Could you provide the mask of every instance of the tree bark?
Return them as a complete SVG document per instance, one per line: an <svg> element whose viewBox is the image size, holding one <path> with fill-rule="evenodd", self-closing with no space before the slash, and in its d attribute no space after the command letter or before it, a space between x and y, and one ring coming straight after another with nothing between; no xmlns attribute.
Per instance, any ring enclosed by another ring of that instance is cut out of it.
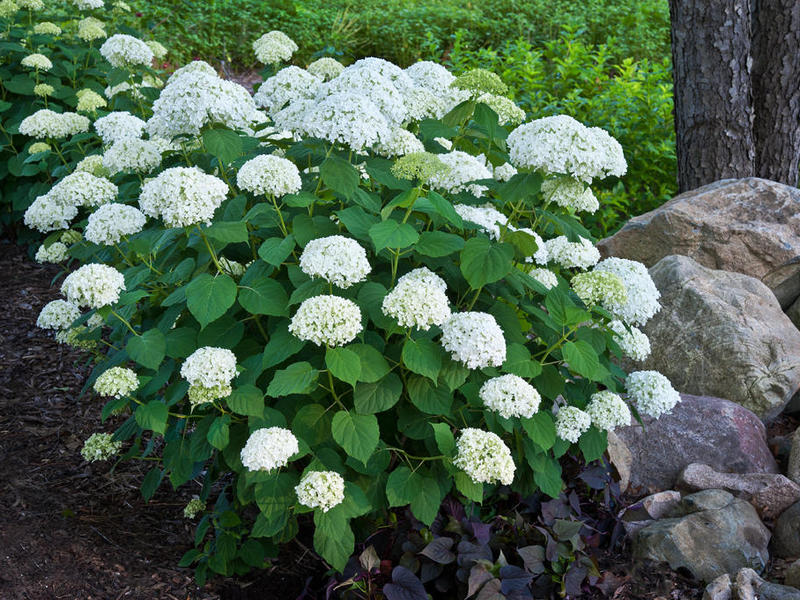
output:
<svg viewBox="0 0 800 600"><path fill-rule="evenodd" d="M757 176L797 187L800 161L800 68L800 3L796 0L755 0L753 4L752 80L754 113L755 171Z"/></svg>
<svg viewBox="0 0 800 600"><path fill-rule="evenodd" d="M755 175L752 92L750 72L751 50L750 6L748 0L670 0L673 69L679 188L682 192L725 178L741 178Z"/></svg>

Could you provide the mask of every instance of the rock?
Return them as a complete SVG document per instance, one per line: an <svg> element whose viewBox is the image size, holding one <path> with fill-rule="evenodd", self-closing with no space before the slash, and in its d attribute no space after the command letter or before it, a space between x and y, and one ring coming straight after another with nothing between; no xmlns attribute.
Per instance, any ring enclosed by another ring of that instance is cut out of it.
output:
<svg viewBox="0 0 800 600"><path fill-rule="evenodd" d="M734 577L732 582L730 575L725 574L713 580L706 588L702 600L800 600L800 591L790 586L774 584L764 580L752 569L743 567Z"/></svg>
<svg viewBox="0 0 800 600"><path fill-rule="evenodd" d="M706 267L742 273L759 279L771 289L783 307L788 307L800 294L800 189L758 178L722 180L682 194L651 212L633 218L616 234L599 242L598 247L603 255L639 260L649 267L668 255L676 254L690 257Z"/></svg>
<svg viewBox="0 0 800 600"><path fill-rule="evenodd" d="M768 288L758 280L738 273L709 269L687 257L673 255L662 259L649 271L661 294L662 310L653 317L643 329L649 337L653 351L642 367L660 371L669 378L676 389L685 393L722 397L745 406L767 422L777 416L800 387L800 332L789 320Z"/></svg>
<svg viewBox="0 0 800 600"><path fill-rule="evenodd" d="M785 510L800 499L800 486L781 474L761 473L736 474L718 472L706 464L694 463L687 466L682 472L678 479L679 487L692 490L723 489L750 501L762 517L771 519L777 517Z"/></svg>
<svg viewBox="0 0 800 600"><path fill-rule="evenodd" d="M747 566L762 571L770 557L767 549L770 536L769 530L762 524L754 508L747 502L721 490L706 490L684 497L670 517L659 520L638 531L633 539L633 556L636 561L650 560L668 563L673 570L685 568L696 578L709 582L723 574L734 572Z"/></svg>
<svg viewBox="0 0 800 600"><path fill-rule="evenodd" d="M800 428L797 428L791 438L791 449L789 455L787 470L787 476L796 483L800 484Z"/></svg>
<svg viewBox="0 0 800 600"><path fill-rule="evenodd" d="M778 518L773 529L773 535L771 547L776 555L782 558L800 558L800 502L794 504L783 512Z"/></svg>
<svg viewBox="0 0 800 600"><path fill-rule="evenodd" d="M621 492L627 490L630 484L631 474L631 470L633 463L633 457L630 450L614 431L607 431L607 452L611 463L616 469L619 475L619 484Z"/></svg>
<svg viewBox="0 0 800 600"><path fill-rule="evenodd" d="M640 529L648 525L654 520L660 519L665 516L677 507L681 499L681 494L676 491L670 490L652 494L630 505L621 511L619 516L625 529L627 534L631 535Z"/></svg>
<svg viewBox="0 0 800 600"><path fill-rule="evenodd" d="M628 456L631 488L649 491L660 491L672 488L680 472L690 463L702 462L716 469L744 473L761 472L778 473L778 467L766 443L765 427L755 414L737 404L720 398L691 396L684 394L680 403L668 414L656 419L643 416L644 428L639 424L617 429L614 453L609 435L609 451L613 462L615 457Z"/></svg>
<svg viewBox="0 0 800 600"><path fill-rule="evenodd" d="M784 572L784 581L786 585L791 586L796 588L800 586L800 560L797 560L787 566Z"/></svg>
<svg viewBox="0 0 800 600"><path fill-rule="evenodd" d="M732 593L731 580L729 574L722 574L706 586L702 599L703 600L732 600Z"/></svg>
<svg viewBox="0 0 800 600"><path fill-rule="evenodd" d="M800 298L798 298L790 307L786 309L786 314L794 324L794 325L800 329Z"/></svg>

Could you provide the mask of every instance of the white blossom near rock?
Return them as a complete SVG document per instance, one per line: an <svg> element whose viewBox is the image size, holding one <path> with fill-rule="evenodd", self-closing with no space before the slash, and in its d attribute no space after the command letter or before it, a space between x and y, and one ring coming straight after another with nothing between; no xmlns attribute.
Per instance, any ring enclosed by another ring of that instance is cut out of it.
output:
<svg viewBox="0 0 800 600"><path fill-rule="evenodd" d="M135 66L147 66L152 63L154 56L153 52L145 42L133 36L125 34L115 34L110 37L101 45L100 50L101 55L115 68L123 68Z"/></svg>
<svg viewBox="0 0 800 600"><path fill-rule="evenodd" d="M65 261L68 257L66 244L56 241L47 246L43 244L39 247L34 257L37 262L42 263L52 263L56 264Z"/></svg>
<svg viewBox="0 0 800 600"><path fill-rule="evenodd" d="M384 298L381 309L384 314L395 319L401 327L412 327L427 331L433 325L440 326L451 317L451 310L446 293L447 287L445 281L424 266L413 270L399 278L396 285Z"/></svg>
<svg viewBox="0 0 800 600"><path fill-rule="evenodd" d="M298 46L294 41L281 31L273 30L263 35L253 42L252 47L255 53L257 60L263 64L271 65L283 62L289 61L294 53L298 50Z"/></svg>
<svg viewBox="0 0 800 600"><path fill-rule="evenodd" d="M530 418L538 411L541 400L539 392L531 385L520 377L512 374L506 374L486 381L480 389L479 395L485 406L505 418L517 417L522 418Z"/></svg>
<svg viewBox="0 0 800 600"><path fill-rule="evenodd" d="M630 425L631 421L631 415L629 407L620 396L607 390L603 390L592 394L590 401L586 408L586 413L590 416L592 424L598 429L603 430L612 431L616 428Z"/></svg>
<svg viewBox="0 0 800 600"><path fill-rule="evenodd" d="M477 225L491 238L498 241L500 237L500 225L504 226L508 224L508 218L502 213L490 205L479 207L475 207L462 204L455 204L454 208L456 212L463 220L468 221ZM447 177L449 171L445 171L440 177ZM532 235L537 235L531 232Z"/></svg>
<svg viewBox="0 0 800 600"><path fill-rule="evenodd" d="M146 222L146 217L135 207L117 203L111 203L98 207L88 218L88 223L84 231L84 235L86 240L99 245L112 245L117 243L124 237L135 234L142 230Z"/></svg>
<svg viewBox="0 0 800 600"><path fill-rule="evenodd" d="M340 474L332 471L310 471L303 476L295 489L299 503L310 508L319 508L324 513L343 502L345 496L344 481Z"/></svg>
<svg viewBox="0 0 800 600"><path fill-rule="evenodd" d="M97 393L103 396L118 398L129 395L138 389L140 383L137 375L131 368L121 367L110 367L98 376L94 383L93 388Z"/></svg>
<svg viewBox="0 0 800 600"><path fill-rule="evenodd" d="M41 139L60 139L88 131L90 119L76 113L57 113L48 109L41 109L22 120L19 126L19 134Z"/></svg>
<svg viewBox="0 0 800 600"><path fill-rule="evenodd" d="M256 195L271 195L277 197L296 193L301 190L302 184L299 172L295 164L284 158L272 155L259 155L243 164L237 175L237 184L239 188L250 192Z"/></svg>
<svg viewBox="0 0 800 600"><path fill-rule="evenodd" d="M244 467L251 471L264 471L268 472L287 465L290 457L299 452L299 445L297 439L290 430L279 427L271 427L254 430L250 435L244 447L241 451L241 460Z"/></svg>
<svg viewBox="0 0 800 600"><path fill-rule="evenodd" d="M598 305L604 306L625 304L627 300L627 290L621 278L613 273L595 270L576 274L571 281L571 286L575 293L587 306Z"/></svg>
<svg viewBox="0 0 800 600"><path fill-rule="evenodd" d="M144 214L156 218L160 216L168 227L185 227L202 223L210 224L215 211L222 203L228 192L228 185L219 178L204 173L196 168L174 167L165 170L156 177L143 185L139 199L139 207Z"/></svg>
<svg viewBox="0 0 800 600"><path fill-rule="evenodd" d="M93 433L85 442L81 450L82 457L88 462L93 462L107 460L117 454L122 447L122 443L118 441L113 441L112 434L104 433Z"/></svg>
<svg viewBox="0 0 800 600"><path fill-rule="evenodd" d="M541 189L545 202L552 202L563 208L577 212L583 212L594 213L599 207L599 202L590 188L582 182L568 177L560 177L542 181Z"/></svg>
<svg viewBox="0 0 800 600"><path fill-rule="evenodd" d="M587 269L597 264L600 258L599 252L590 240L581 237L579 242L570 242L566 236L559 236L545 242L549 261L553 261L565 268L572 268Z"/></svg>
<svg viewBox="0 0 800 600"><path fill-rule="evenodd" d="M62 283L61 290L67 300L77 306L97 309L116 303L119 299L120 293L125 290L125 283L123 275L115 268L107 265L95 263L89 263L81 267L67 276Z"/></svg>
<svg viewBox="0 0 800 600"><path fill-rule="evenodd" d="M662 308L659 302L660 294L647 269L642 263L622 258L611 257L598 262L595 271L603 271L616 274L624 282L627 293L627 302L608 302L605 307L625 322L632 325L643 325Z"/></svg>
<svg viewBox="0 0 800 600"><path fill-rule="evenodd" d="M435 174L430 178L429 183L433 188L446 191L455 194L465 190L477 197L481 197L486 190L486 186L470 183L479 180L492 179L493 175L479 159L461 151L454 151L437 156L449 169L445 174Z"/></svg>
<svg viewBox="0 0 800 600"><path fill-rule="evenodd" d="M114 200L118 193L118 187L110 181L102 177L97 177L89 173L81 171L77 171L67 175L52 187L48 194L56 202L66 205L89 207L96 207Z"/></svg>
<svg viewBox="0 0 800 600"><path fill-rule="evenodd" d="M314 278L321 278L344 290L359 282L364 281L371 270L364 248L356 240L337 235L310 240L300 256L299 263L300 269L308 276Z"/></svg>
<svg viewBox="0 0 800 600"><path fill-rule="evenodd" d="M80 317L80 309L72 303L62 299L58 299L50 302L42 308L36 322L37 327L44 329L61 330L69 328L74 321Z"/></svg>
<svg viewBox="0 0 800 600"><path fill-rule="evenodd" d="M680 395L672 386L670 381L658 371L636 371L629 374L625 383L627 393L639 412L657 418L663 414L669 413L676 404L681 401Z"/></svg>
<svg viewBox="0 0 800 600"><path fill-rule="evenodd" d="M442 330L441 346L451 354L452 359L461 363L470 369L479 369L491 366L500 367L506 359L506 343L502 330L493 316L487 313L479 312L463 312L454 314L441 326Z"/></svg>
<svg viewBox="0 0 800 600"><path fill-rule="evenodd" d="M555 427L556 425L556 435L560 438L573 443L577 443L581 435L587 431L591 425L591 416L579 408L572 406L562 406L556 415Z"/></svg>
<svg viewBox="0 0 800 600"><path fill-rule="evenodd" d="M613 320L608 325L609 329L614 333L614 340L626 356L638 362L644 361L651 354L651 346L648 336L635 326L626 326L621 320Z"/></svg>
<svg viewBox="0 0 800 600"><path fill-rule="evenodd" d="M103 156L103 167L112 175L125 171L145 174L155 170L161 163L162 158L160 146L152 141L133 138L123 138L113 143L105 152Z"/></svg>
<svg viewBox="0 0 800 600"><path fill-rule="evenodd" d="M498 481L505 485L510 485L513 481L516 468L509 449L499 436L491 432L473 428L465 428L456 442L456 456L453 462L455 466L461 469L476 483L494 483Z"/></svg>
<svg viewBox="0 0 800 600"><path fill-rule="evenodd" d="M293 317L289 326L289 331L301 340L310 341L318 346L323 345L333 347L342 346L350 342L362 331L361 312L360 308L352 301L338 296L328 295L319 295L303 301Z"/></svg>

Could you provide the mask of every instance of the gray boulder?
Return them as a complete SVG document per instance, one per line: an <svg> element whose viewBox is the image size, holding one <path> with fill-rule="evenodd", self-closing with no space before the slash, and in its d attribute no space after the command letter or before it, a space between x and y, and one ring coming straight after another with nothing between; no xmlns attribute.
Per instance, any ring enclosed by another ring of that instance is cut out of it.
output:
<svg viewBox="0 0 800 600"><path fill-rule="evenodd" d="M756 279L742 274L706 268L690 258L674 255L663 258L649 271L661 294L662 310L653 317L643 329L650 338L653 353L644 363L644 368L658 370L668 377L678 390L686 393L721 397L738 403L751 410L764 420L771 420L779 414L800 387L800 332L783 312L774 296L766 286Z"/></svg>
<svg viewBox="0 0 800 600"><path fill-rule="evenodd" d="M784 511L775 522L771 547L774 553L781 558L800 558L800 502L797 502Z"/></svg>
<svg viewBox="0 0 800 600"><path fill-rule="evenodd" d="M673 570L684 568L697 578L709 582L720 576L747 567L762 571L769 560L768 547L770 533L760 520L754 508L747 502L721 490L707 490L684 497L670 518L664 518L638 531L633 538L633 557L639 562L649 560L668 563Z"/></svg>
<svg viewBox="0 0 800 600"><path fill-rule="evenodd" d="M722 575L711 582L705 589L703 600L800 600L800 591L787 585L781 585L765 581L753 569L744 568L737 572L732 580L728 574Z"/></svg>
<svg viewBox="0 0 800 600"><path fill-rule="evenodd" d="M706 267L743 273L761 280L772 290L785 309L800 295L800 189L758 178L722 180L682 194L651 212L633 218L616 234L599 242L598 247L603 255L637 260L650 267L666 256L676 254L690 257Z"/></svg>

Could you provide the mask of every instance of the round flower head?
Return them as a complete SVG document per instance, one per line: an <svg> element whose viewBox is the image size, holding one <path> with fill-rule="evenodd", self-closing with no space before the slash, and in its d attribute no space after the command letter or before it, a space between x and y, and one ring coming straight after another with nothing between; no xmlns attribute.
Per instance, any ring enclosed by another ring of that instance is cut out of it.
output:
<svg viewBox="0 0 800 600"><path fill-rule="evenodd" d="M520 377L512 374L507 374L487 380L479 390L479 395L484 404L488 409L496 412L505 418L519 417L524 418L530 418L538 411L541 399L540 395L536 389Z"/></svg>
<svg viewBox="0 0 800 600"><path fill-rule="evenodd" d="M121 442L113 440L112 434L104 433L93 433L85 442L81 452L82 457L88 462L103 461L109 459L119 452L122 446Z"/></svg>
<svg viewBox="0 0 800 600"><path fill-rule="evenodd" d="M103 165L103 155L96 154L98 155L88 155L76 164L74 172L85 172L93 175L97 177L106 177L110 175Z"/></svg>
<svg viewBox="0 0 800 600"><path fill-rule="evenodd" d="M291 321L289 331L301 340L310 341L319 346L324 345L332 347L342 346L352 341L362 331L361 314L360 308L354 302L338 296L326 295L320 295L303 301Z"/></svg>
<svg viewBox="0 0 800 600"><path fill-rule="evenodd" d="M53 66L51 60L45 55L39 53L36 53L25 56L21 61L21 65L30 68L43 71L49 71Z"/></svg>
<svg viewBox="0 0 800 600"><path fill-rule="evenodd" d="M119 140L126 138L141 138L146 124L143 120L129 113L118 111L110 113L96 120L94 124L94 128L103 140L104 145L109 145Z"/></svg>
<svg viewBox="0 0 800 600"><path fill-rule="evenodd" d="M131 369L123 367L111 367L98 376L94 383L93 387L96 392L103 396L118 398L130 395L139 388L139 379L135 372Z"/></svg>
<svg viewBox="0 0 800 600"><path fill-rule="evenodd" d="M37 327L44 329L61 330L69 328L74 321L80 317L80 311L77 306L65 300L59 299L50 302L43 307L37 319L36 323Z"/></svg>
<svg viewBox="0 0 800 600"><path fill-rule="evenodd" d="M462 204L455 204L454 208L457 214L464 220L475 224L492 239L498 240L500 236L500 228L498 224L506 226L508 222L507 217L489 205L481 207L474 207Z"/></svg>
<svg viewBox="0 0 800 600"><path fill-rule="evenodd" d="M310 99L314 98L318 88L322 84L322 80L309 72L296 66L289 66L281 69L278 73L264 81L257 91L253 98L257 106L266 108L269 114L273 114L281 109L294 100L302 98Z"/></svg>
<svg viewBox="0 0 800 600"><path fill-rule="evenodd" d="M106 40L100 48L100 53L113 67L122 68L138 65L148 66L152 63L154 56L153 52L147 44L138 38L125 34L115 34Z"/></svg>
<svg viewBox="0 0 800 600"><path fill-rule="evenodd" d="M347 68L336 78L321 85L317 91L317 99L320 100L327 96L342 94L347 94L362 97L375 105L387 122L394 126L398 126L409 120L408 108L401 88L397 85L379 69L365 65L358 66L354 65Z"/></svg>
<svg viewBox="0 0 800 600"><path fill-rule="evenodd" d="M487 70L478 68L470 70L459 76L452 82L451 86L458 89L467 90L474 93L481 93L497 95L505 94L508 90L507 85L494 73Z"/></svg>
<svg viewBox="0 0 800 600"><path fill-rule="evenodd" d="M454 461L454 465L462 470L476 483L493 483L497 481L505 485L510 485L513 481L515 470L515 465L509 449L504 443L501 438L494 433L473 428L467 428L462 431L456 445L457 452Z"/></svg>
<svg viewBox="0 0 800 600"><path fill-rule="evenodd" d="M77 171L65 176L47 193L56 201L66 205L90 207L98 206L113 201L119 192L117 186L105 178L95 176L83 171Z"/></svg>
<svg viewBox="0 0 800 600"><path fill-rule="evenodd" d="M60 139L88 131L89 119L75 113L57 113L48 109L41 109L25 118L19 125L19 130L21 134L37 138L45 138Z"/></svg>
<svg viewBox="0 0 800 600"><path fill-rule="evenodd" d="M440 160L439 156L428 152L414 152L398 158L392 166L391 171L394 176L401 179L426 182L435 176L441 176L449 170L448 166Z"/></svg>
<svg viewBox="0 0 800 600"><path fill-rule="evenodd" d="M98 93L90 89L81 89L76 94L78 101L76 108L77 112L85 112L94 113L97 109L102 108L107 106L107 101Z"/></svg>
<svg viewBox="0 0 800 600"><path fill-rule="evenodd" d="M40 35L49 35L56 36L60 35L62 31L59 26L51 22L41 22L34 25L34 33Z"/></svg>
<svg viewBox="0 0 800 600"><path fill-rule="evenodd" d="M455 78L445 67L438 63L430 61L421 61L412 65L405 69L405 73L413 80L415 84L440 96L447 95Z"/></svg>
<svg viewBox="0 0 800 600"><path fill-rule="evenodd" d="M93 350L97 345L97 340L84 337L91 330L86 326L79 326L73 328L57 331L55 337L57 342L82 350Z"/></svg>
<svg viewBox="0 0 800 600"><path fill-rule="evenodd" d="M35 260L40 263L60 263L68 258L66 245L57 241L46 247L43 243L38 249L35 256Z"/></svg>
<svg viewBox="0 0 800 600"><path fill-rule="evenodd" d="M545 243L549 260L555 261L556 263L565 268L573 268L588 269L596 264L600 257L599 252L590 240L581 237L579 242L570 242L566 236L560 236L550 240Z"/></svg>
<svg viewBox="0 0 800 600"><path fill-rule="evenodd" d="M75 244L79 242L83 239L81 234L78 232L73 230L69 230L64 232L60 235L59 239L62 243L70 245Z"/></svg>
<svg viewBox="0 0 800 600"><path fill-rule="evenodd" d="M520 126L510 133L507 140L511 161L517 167L539 170L548 175L568 175L578 180L589 183L595 178L604 178L611 175L620 176L626 172L627 166L620 145L604 131L597 128L588 128L569 116L559 115L535 120Z"/></svg>
<svg viewBox="0 0 800 600"><path fill-rule="evenodd" d="M565 406L560 408L556 416L556 435L560 438L575 444L579 440L580 436L590 428L591 424L591 419L590 415L576 407L570 406Z"/></svg>
<svg viewBox="0 0 800 600"><path fill-rule="evenodd" d="M625 355L633 360L641 362L645 360L651 353L651 347L647 335L637 328L631 325L629 329L622 321L614 320L609 323L608 327L614 334L613 338Z"/></svg>
<svg viewBox="0 0 800 600"><path fill-rule="evenodd" d="M41 83L34 86L33 92L36 96L41 97L49 97L54 93L55 89L54 87L48 84Z"/></svg>
<svg viewBox="0 0 800 600"><path fill-rule="evenodd" d="M512 177L518 173L517 169L512 165L507 162L493 168L493 175L496 180L502 182L509 181Z"/></svg>
<svg viewBox="0 0 800 600"><path fill-rule="evenodd" d="M78 21L78 26L77 37L84 41L89 42L107 37L103 22L93 17L88 17Z"/></svg>
<svg viewBox="0 0 800 600"><path fill-rule="evenodd" d="M453 151L446 154L440 154L439 159L450 169L444 174L434 174L428 181L431 187L455 194L465 190L477 197L481 197L487 188L481 185L470 183L478 180L494 178L492 174L480 160L462 151Z"/></svg>
<svg viewBox="0 0 800 600"><path fill-rule="evenodd" d="M414 327L427 331L431 325L441 326L451 315L449 301L446 295L446 283L438 276L425 267L420 267L400 277L394 289L385 296L381 309L384 314L395 319L401 327Z"/></svg>
<svg viewBox="0 0 800 600"><path fill-rule="evenodd" d="M576 274L571 281L571 286L580 299L588 306L599 304L605 306L623 304L627 301L627 293L624 283L616 274L605 271L592 271Z"/></svg>
<svg viewBox="0 0 800 600"><path fill-rule="evenodd" d="M500 125L517 125L523 122L525 118L525 111L516 105L514 101L504 96L485 93L478 97L478 102L485 104L491 108L498 116Z"/></svg>
<svg viewBox="0 0 800 600"><path fill-rule="evenodd" d="M669 413L676 404L681 401L680 395L673 387L668 378L656 371L637 371L629 374L625 384L628 395L640 413L657 418L663 414Z"/></svg>
<svg viewBox="0 0 800 600"><path fill-rule="evenodd" d="M25 225L44 233L60 229L66 229L78 213L77 207L71 204L66 204L57 200L47 193L46 195L37 197L24 213L24 221Z"/></svg>
<svg viewBox="0 0 800 600"><path fill-rule="evenodd" d="M116 303L119 299L120 293L126 289L123 275L113 267L102 264L91 263L82 266L67 276L62 283L61 291L66 297L68 301L80 307L99 308Z"/></svg>
<svg viewBox="0 0 800 600"><path fill-rule="evenodd" d="M313 278L320 278L343 289L365 280L371 269L365 250L355 240L338 235L334 235L309 241L301 255L299 261L300 268L304 273Z"/></svg>
<svg viewBox="0 0 800 600"><path fill-rule="evenodd" d="M660 310L661 306L659 302L660 294L653 281L646 267L640 262L614 257L610 257L597 264L596 271L603 271L616 274L624 283L627 293L627 302L613 303L608 303L605 307L628 324L643 325Z"/></svg>
<svg viewBox="0 0 800 600"><path fill-rule="evenodd" d="M530 271L529 275L549 290L558 285L557 275L548 269L544 268L535 268Z"/></svg>
<svg viewBox="0 0 800 600"><path fill-rule="evenodd" d="M122 138L111 145L105 152L103 156L103 165L111 175L125 171L130 171L138 173L148 173L158 167L161 163L162 158L160 146L152 141L133 138Z"/></svg>
<svg viewBox="0 0 800 600"><path fill-rule="evenodd" d="M492 315L481 312L463 312L454 314L442 326L442 333L441 344L446 351L450 352L453 360L461 363L470 369L478 369L490 366L500 367L506 359L506 344L502 330Z"/></svg>
<svg viewBox="0 0 800 600"><path fill-rule="evenodd" d="M561 177L553 179L549 179L542 182L541 189L545 202L553 202L563 208L577 212L582 212L594 213L599 207L599 203L591 189L580 181L567 177Z"/></svg>
<svg viewBox="0 0 800 600"><path fill-rule="evenodd" d="M89 10L93 9L102 8L104 4L103 0L72 0L73 5L80 10Z"/></svg>
<svg viewBox="0 0 800 600"><path fill-rule="evenodd" d="M304 475L295 489L299 503L310 508L320 508L324 513L344 501L344 480L338 473L331 471L310 471Z"/></svg>
<svg viewBox="0 0 800 600"><path fill-rule="evenodd" d="M236 375L236 356L228 349L206 346L196 350L184 361L180 372L182 377L190 383L189 395L190 403L196 405L222 398L229 396L232 391L230 384Z"/></svg>
<svg viewBox="0 0 800 600"><path fill-rule="evenodd" d="M100 207L89 215L87 225L84 231L86 240L99 245L112 245L118 243L123 237L137 233L144 227L147 218L135 207L117 203L110 203Z"/></svg>
<svg viewBox="0 0 800 600"><path fill-rule="evenodd" d="M44 152L48 152L51 150L51 146L45 142L34 142L28 149L28 154L35 154Z"/></svg>
<svg viewBox="0 0 800 600"><path fill-rule="evenodd" d="M189 519L193 519L199 514L204 511L206 507L206 503L198 497L196 496L190 500L184 508L183 513L185 518Z"/></svg>
<svg viewBox="0 0 800 600"><path fill-rule="evenodd" d="M15 14L19 10L19 6L12 0L0 0L0 18L7 19Z"/></svg>
<svg viewBox="0 0 800 600"><path fill-rule="evenodd" d="M423 143L412 133L406 129L398 128L393 128L390 132L389 137L381 143L376 146L375 151L382 156L389 157L395 157L402 156L413 153L422 153L425 151Z"/></svg>
<svg viewBox="0 0 800 600"><path fill-rule="evenodd" d="M16 3L20 9L35 11L43 10L46 6L42 0L16 0Z"/></svg>
<svg viewBox="0 0 800 600"><path fill-rule="evenodd" d="M251 471L270 471L285 466L293 455L299 452L299 446L297 438L288 429L276 427L262 428L252 432L241 452L241 460L244 467Z"/></svg>
<svg viewBox="0 0 800 600"><path fill-rule="evenodd" d="M196 168L174 167L164 171L143 185L139 199L139 206L143 213L154 218L161 217L167 227L184 227L201 223L210 224L216 209L223 203L228 191L228 185L219 178L206 174Z"/></svg>
<svg viewBox="0 0 800 600"><path fill-rule="evenodd" d="M290 160L273 155L259 155L243 164L237 175L237 186L256 195L270 195L278 197L296 193L301 189L302 183L298 169Z"/></svg>
<svg viewBox="0 0 800 600"><path fill-rule="evenodd" d="M167 56L168 52L167 48L159 42L154 40L150 40L145 42L146 44L153 54L156 60L163 60Z"/></svg>
<svg viewBox="0 0 800 600"><path fill-rule="evenodd" d="M586 409L586 413L590 416L592 424L598 429L611 431L618 427L630 425L631 419L631 415L629 407L620 396L607 390L603 390L592 394L590 401Z"/></svg>
<svg viewBox="0 0 800 600"><path fill-rule="evenodd" d="M302 133L334 143L340 143L355 151L370 147L389 137L389 126L387 120L375 104L366 97L350 92L341 92L326 97L321 102L312 104L307 110L302 121Z"/></svg>
<svg viewBox="0 0 800 600"><path fill-rule="evenodd" d="M298 51L298 46L294 41L281 31L274 30L263 35L253 42L252 46L257 60L263 64L271 65L290 60L294 52Z"/></svg>
<svg viewBox="0 0 800 600"><path fill-rule="evenodd" d="M339 75L345 68L341 63L334 59L329 57L323 57L309 64L307 68L308 72L325 81L331 80Z"/></svg>

